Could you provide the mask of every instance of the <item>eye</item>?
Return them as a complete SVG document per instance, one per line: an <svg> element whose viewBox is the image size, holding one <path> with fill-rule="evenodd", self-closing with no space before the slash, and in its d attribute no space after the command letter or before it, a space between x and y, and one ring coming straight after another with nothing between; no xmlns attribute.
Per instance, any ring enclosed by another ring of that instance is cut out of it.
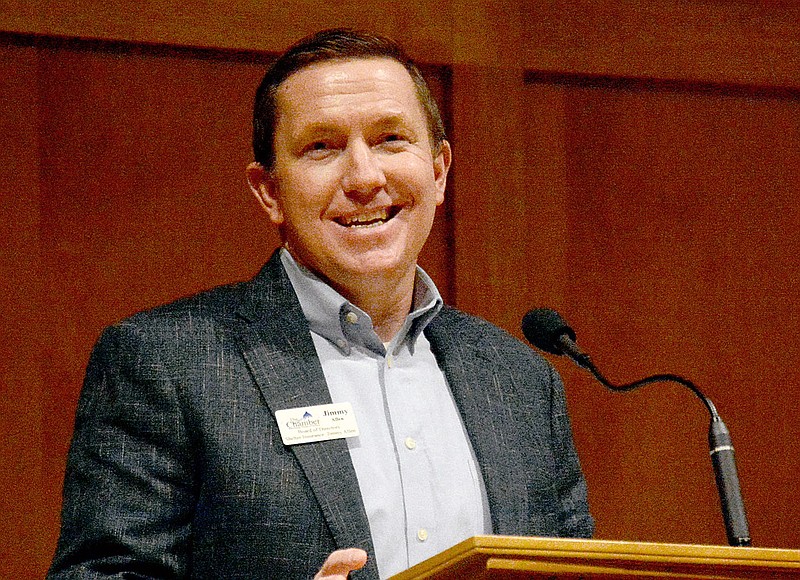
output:
<svg viewBox="0 0 800 580"><path fill-rule="evenodd" d="M331 152L333 148L332 144L328 141L324 140L318 140L308 143L302 150L303 155L315 159L319 159L323 158Z"/></svg>
<svg viewBox="0 0 800 580"><path fill-rule="evenodd" d="M398 132L394 132L392 133L387 133L381 136L378 142L378 145L392 151L397 150L401 150L411 141L405 134Z"/></svg>

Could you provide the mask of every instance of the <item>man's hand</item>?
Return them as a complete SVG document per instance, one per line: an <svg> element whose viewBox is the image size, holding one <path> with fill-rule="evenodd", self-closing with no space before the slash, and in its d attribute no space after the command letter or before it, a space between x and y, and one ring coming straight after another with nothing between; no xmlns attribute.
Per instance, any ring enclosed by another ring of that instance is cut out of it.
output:
<svg viewBox="0 0 800 580"><path fill-rule="evenodd" d="M367 554L364 550L356 548L336 550L330 554L313 580L347 580L348 575L351 571L359 569L363 567L367 560Z"/></svg>

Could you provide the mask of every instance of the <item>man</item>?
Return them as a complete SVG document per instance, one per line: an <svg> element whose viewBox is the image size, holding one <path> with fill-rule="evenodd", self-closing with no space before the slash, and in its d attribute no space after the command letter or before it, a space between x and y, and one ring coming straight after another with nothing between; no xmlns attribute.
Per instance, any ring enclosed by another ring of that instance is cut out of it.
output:
<svg viewBox="0 0 800 580"><path fill-rule="evenodd" d="M93 352L79 406L65 481L62 533L50 577L337 578L386 578L470 536L483 533L589 537L593 529L558 376L542 358L498 328L442 305L434 284L415 264L444 195L451 154L436 107L417 69L391 40L368 34L333 29L297 43L270 68L257 94L254 118L255 162L246 169L252 191L282 235L283 245L253 281L220 288L133 317L105 331Z"/></svg>

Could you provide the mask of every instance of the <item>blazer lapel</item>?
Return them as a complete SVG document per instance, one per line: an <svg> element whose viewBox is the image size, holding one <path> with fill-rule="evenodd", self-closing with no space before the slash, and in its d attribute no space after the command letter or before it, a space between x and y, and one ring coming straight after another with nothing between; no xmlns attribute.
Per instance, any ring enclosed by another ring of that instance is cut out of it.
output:
<svg viewBox="0 0 800 580"><path fill-rule="evenodd" d="M494 534L518 534L529 527L527 479L520 447L519 423L514 414L513 394L501 390L500 372L488 349L492 345L482 344L477 336L463 337L458 320L445 308L429 325L425 331L459 408L484 478Z"/></svg>
<svg viewBox="0 0 800 580"><path fill-rule="evenodd" d="M306 320L276 252L261 272L245 289L245 296L238 311L243 323L236 325L237 338L244 356L273 416L277 410L331 403L330 395ZM338 547L360 547L370 554L365 572L377 578L377 569L368 521L346 442L341 439L292 446L291 449L301 466L313 490Z"/></svg>

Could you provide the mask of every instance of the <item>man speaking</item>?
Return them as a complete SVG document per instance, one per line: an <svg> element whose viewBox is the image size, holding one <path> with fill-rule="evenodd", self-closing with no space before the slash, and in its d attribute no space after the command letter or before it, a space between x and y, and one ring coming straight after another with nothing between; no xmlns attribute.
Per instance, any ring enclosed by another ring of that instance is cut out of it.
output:
<svg viewBox="0 0 800 580"><path fill-rule="evenodd" d="M246 169L250 187L284 242L252 281L217 288L135 316L106 329L93 352L79 403L65 480L62 532L50 573L51 578L346 578L387 578L475 534L589 537L594 530L558 375L541 357L497 327L448 307L416 261L444 196L451 155L438 110L418 70L395 43L378 35L330 29L295 44L269 69L257 92L254 113L254 162Z"/></svg>

